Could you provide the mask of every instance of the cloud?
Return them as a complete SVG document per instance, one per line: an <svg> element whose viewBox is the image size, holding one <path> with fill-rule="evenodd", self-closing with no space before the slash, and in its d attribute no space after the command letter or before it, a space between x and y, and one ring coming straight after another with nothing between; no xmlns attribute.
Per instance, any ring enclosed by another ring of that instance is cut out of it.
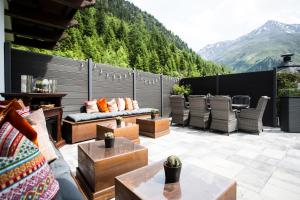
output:
<svg viewBox="0 0 300 200"><path fill-rule="evenodd" d="M257 28L263 24L268 20L276 20L285 23L296 23L300 24L300 0L212 0L207 1L201 0L129 0L141 9L146 11L154 16L170 30L181 37L192 48L197 51L205 45L221 41L235 39Z"/></svg>

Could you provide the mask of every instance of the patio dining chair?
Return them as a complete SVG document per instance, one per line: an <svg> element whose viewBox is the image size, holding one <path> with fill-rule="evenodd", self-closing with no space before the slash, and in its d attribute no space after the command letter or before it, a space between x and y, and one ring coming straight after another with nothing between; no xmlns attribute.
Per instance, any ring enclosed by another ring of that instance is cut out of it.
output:
<svg viewBox="0 0 300 200"><path fill-rule="evenodd" d="M209 124L210 111L207 104L207 97L202 95L190 95L189 97L190 121L189 125L191 126L205 129L208 128Z"/></svg>
<svg viewBox="0 0 300 200"><path fill-rule="evenodd" d="M232 103L235 104L243 104L248 105L248 109L250 106L251 97L247 95L236 95L232 97Z"/></svg>
<svg viewBox="0 0 300 200"><path fill-rule="evenodd" d="M237 130L237 121L236 112L232 109L232 105L231 98L228 96L216 96L210 99L211 115L212 113L212 120L210 129L225 132L229 134L229 133Z"/></svg>
<svg viewBox="0 0 300 200"><path fill-rule="evenodd" d="M259 100L256 108L251 108L243 110L239 113L238 118L238 129L250 132L258 133L258 134L263 131L263 124L262 120L267 103L270 98L266 96L262 96Z"/></svg>
<svg viewBox="0 0 300 200"><path fill-rule="evenodd" d="M174 123L179 124L184 126L188 124L189 114L189 109L187 109L185 100L184 96L180 95L171 95L170 97L171 111L171 115L172 119L171 123Z"/></svg>

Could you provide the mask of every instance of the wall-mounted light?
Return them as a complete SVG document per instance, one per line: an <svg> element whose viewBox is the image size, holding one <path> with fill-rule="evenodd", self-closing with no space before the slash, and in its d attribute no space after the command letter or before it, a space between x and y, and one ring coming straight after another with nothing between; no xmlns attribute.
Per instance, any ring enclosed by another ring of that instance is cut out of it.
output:
<svg viewBox="0 0 300 200"><path fill-rule="evenodd" d="M81 62L79 68L80 71L83 70L84 66L83 62L82 64Z"/></svg>
<svg viewBox="0 0 300 200"><path fill-rule="evenodd" d="M94 63L92 70L95 71L97 69L97 65L95 64Z"/></svg>

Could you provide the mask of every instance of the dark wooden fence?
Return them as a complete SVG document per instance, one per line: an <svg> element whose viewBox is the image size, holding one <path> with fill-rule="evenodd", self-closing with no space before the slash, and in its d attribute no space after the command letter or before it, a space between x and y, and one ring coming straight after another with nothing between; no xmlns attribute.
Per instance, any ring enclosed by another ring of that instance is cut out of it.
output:
<svg viewBox="0 0 300 200"><path fill-rule="evenodd" d="M164 116L168 116L170 113L169 97L173 85L178 79L171 77L139 71L135 71L127 68L114 67L109 65L88 63L87 61L80 61L67 58L23 51L12 49L11 54L11 92L20 92L20 76L24 74L33 75L35 78L40 77L50 78L58 80L58 92L67 93L67 97L63 98L64 113L64 117L69 114L80 112L83 102L89 98L94 99L102 97L129 97L137 99L141 107L150 107L159 109Z"/></svg>
<svg viewBox="0 0 300 200"><path fill-rule="evenodd" d="M180 83L185 84L191 85L193 95L194 94L205 94L209 93L213 95L228 95L232 96L237 95L247 95L251 96L251 107L255 107L258 101L261 96L268 96L272 99L268 102L263 119L264 125L271 126L278 126L277 117L277 90L276 75L276 71L263 71L261 72L244 73L214 76L209 77L189 78L182 79Z"/></svg>

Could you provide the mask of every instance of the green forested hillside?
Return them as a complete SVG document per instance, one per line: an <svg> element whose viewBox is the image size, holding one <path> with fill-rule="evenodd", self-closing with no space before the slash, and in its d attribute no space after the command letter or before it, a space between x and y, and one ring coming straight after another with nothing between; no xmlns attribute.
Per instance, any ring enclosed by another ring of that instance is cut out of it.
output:
<svg viewBox="0 0 300 200"><path fill-rule="evenodd" d="M33 51L70 57L78 59L83 59L92 58L94 62L105 63L125 67L135 68L156 73L162 73L174 76L192 76L211 75L219 73L226 73L227 71L225 67L204 60L193 51L177 36L168 30L158 21L152 16L142 11L129 2L122 0L97 0L96 6L79 11L76 15L76 20L79 22L78 26L67 30L67 37L59 42L59 46L54 51L50 51L23 47L16 47Z"/></svg>

